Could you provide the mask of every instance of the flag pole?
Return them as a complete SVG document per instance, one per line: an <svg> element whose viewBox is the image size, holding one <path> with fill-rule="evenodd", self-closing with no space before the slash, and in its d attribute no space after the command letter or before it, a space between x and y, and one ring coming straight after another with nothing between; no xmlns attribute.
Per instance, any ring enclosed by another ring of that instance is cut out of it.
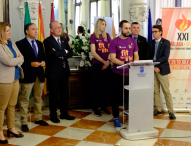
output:
<svg viewBox="0 0 191 146"><path fill-rule="evenodd" d="M29 103L30 101L30 106L29 110L31 111L31 98L30 100Z"/></svg>

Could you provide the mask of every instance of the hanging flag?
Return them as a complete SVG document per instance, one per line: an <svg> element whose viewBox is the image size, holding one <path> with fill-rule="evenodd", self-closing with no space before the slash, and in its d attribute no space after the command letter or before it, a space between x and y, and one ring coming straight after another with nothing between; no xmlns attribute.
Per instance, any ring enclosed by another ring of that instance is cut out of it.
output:
<svg viewBox="0 0 191 146"><path fill-rule="evenodd" d="M39 4L39 11L38 26L38 40L42 42L42 44L45 38L44 31L43 19L42 15L42 11L40 1ZM45 77L45 79L42 95L42 101L47 93L47 80ZM45 67L43 67L44 69L45 72Z"/></svg>
<svg viewBox="0 0 191 146"><path fill-rule="evenodd" d="M24 26L29 23L31 23L30 15L29 11L28 4L29 3L25 2L25 13ZM24 31L24 33L26 37L26 33Z"/></svg>
<svg viewBox="0 0 191 146"><path fill-rule="evenodd" d="M50 22L56 21L55 20L54 9L54 5L55 4L51 3L51 17ZM50 36L52 34L50 31Z"/></svg>
<svg viewBox="0 0 191 146"><path fill-rule="evenodd" d="M148 39L147 40L148 42L152 40L152 22L150 9L149 7L149 11L148 22Z"/></svg>
<svg viewBox="0 0 191 146"><path fill-rule="evenodd" d="M29 23L31 23L30 14L28 6L28 4L29 3L25 2L25 13L24 26ZM32 91L29 97L30 100L33 96ZM26 32L24 31L25 36L26 36ZM24 29L23 28L23 30L24 30Z"/></svg>

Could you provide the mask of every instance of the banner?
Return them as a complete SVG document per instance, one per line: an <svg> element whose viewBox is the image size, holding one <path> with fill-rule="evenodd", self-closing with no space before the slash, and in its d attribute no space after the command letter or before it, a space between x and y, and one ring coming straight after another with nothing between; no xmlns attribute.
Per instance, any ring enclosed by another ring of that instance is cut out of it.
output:
<svg viewBox="0 0 191 146"><path fill-rule="evenodd" d="M170 90L172 95L173 103L173 107L175 111L186 111L191 110L191 38L190 40L191 34L191 8L162 8L162 20L163 34L163 38L169 40L171 44L169 60L171 72L169 75L170 86ZM163 110L167 109L164 97L164 95L161 96L162 102L162 106Z"/></svg>

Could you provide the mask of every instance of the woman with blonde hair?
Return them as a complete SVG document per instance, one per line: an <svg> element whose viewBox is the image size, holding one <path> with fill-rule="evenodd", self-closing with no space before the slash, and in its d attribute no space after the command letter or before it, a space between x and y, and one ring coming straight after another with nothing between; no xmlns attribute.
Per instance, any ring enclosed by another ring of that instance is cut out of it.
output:
<svg viewBox="0 0 191 146"><path fill-rule="evenodd" d="M91 52L94 58L92 66L92 106L93 112L95 116L101 116L101 114L99 110L98 109L101 105L102 112L106 114L110 114L110 113L107 109L107 96L109 84L111 69L110 60L109 49L109 45L111 41L111 38L109 34L105 32L106 25L106 21L104 19L100 19L100 18L96 21L94 33L92 35L91 33L90 42Z"/></svg>
<svg viewBox="0 0 191 146"><path fill-rule="evenodd" d="M6 110L7 128L8 126L7 135L10 138L10 134L17 138L23 137L23 135L18 133L14 128L15 106L17 102L18 95L19 89L19 79L24 77L23 72L21 66L24 60L22 55L16 46L15 43L10 40L11 32L10 30L11 26L9 23L4 22L0 22L0 144L7 144L8 142L5 138L3 134L3 126L5 110Z"/></svg>

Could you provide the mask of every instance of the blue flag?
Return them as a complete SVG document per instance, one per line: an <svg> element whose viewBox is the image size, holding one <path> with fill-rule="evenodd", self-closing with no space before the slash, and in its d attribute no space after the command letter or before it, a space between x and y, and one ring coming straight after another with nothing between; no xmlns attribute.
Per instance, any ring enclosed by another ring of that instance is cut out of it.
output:
<svg viewBox="0 0 191 146"><path fill-rule="evenodd" d="M148 42L152 40L152 22L150 9L149 7L149 11L148 24L148 40L147 38Z"/></svg>

